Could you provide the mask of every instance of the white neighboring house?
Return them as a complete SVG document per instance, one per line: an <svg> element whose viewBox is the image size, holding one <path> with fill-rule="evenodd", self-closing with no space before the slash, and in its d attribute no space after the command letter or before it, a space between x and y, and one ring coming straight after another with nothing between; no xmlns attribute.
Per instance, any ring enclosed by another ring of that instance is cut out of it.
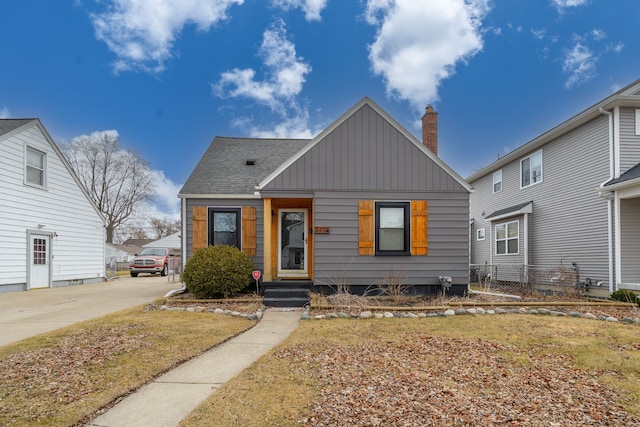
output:
<svg viewBox="0 0 640 427"><path fill-rule="evenodd" d="M143 245L144 248L167 248L172 249L179 252L181 248L181 232L177 232L170 235Z"/></svg>
<svg viewBox="0 0 640 427"><path fill-rule="evenodd" d="M0 119L0 293L6 292L101 282L105 276L105 223L104 218L83 188L74 172L38 118L32 119Z"/></svg>

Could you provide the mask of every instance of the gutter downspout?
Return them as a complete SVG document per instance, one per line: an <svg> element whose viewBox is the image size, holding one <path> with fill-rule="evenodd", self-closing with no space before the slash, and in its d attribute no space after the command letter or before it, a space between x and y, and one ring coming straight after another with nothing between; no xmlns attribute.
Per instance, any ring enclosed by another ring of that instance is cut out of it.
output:
<svg viewBox="0 0 640 427"><path fill-rule="evenodd" d="M612 222L612 217L613 211L612 206L613 200L604 190L604 185L612 179L614 178L614 172L615 168L614 163L614 140L613 117L613 113L600 107L599 110L600 113L608 116L609 130L609 147L610 165L609 178L600 184L599 196L607 199L607 228L608 248L609 292L613 293L615 289L613 269L613 245Z"/></svg>
<svg viewBox="0 0 640 427"><path fill-rule="evenodd" d="M186 257L187 253L186 248L187 244L186 223L186 198L181 198L181 216L182 220L181 239L181 254L182 272L186 264ZM182 287L178 289L171 290L163 297L167 298L172 297L172 296L186 292L186 284L182 280Z"/></svg>

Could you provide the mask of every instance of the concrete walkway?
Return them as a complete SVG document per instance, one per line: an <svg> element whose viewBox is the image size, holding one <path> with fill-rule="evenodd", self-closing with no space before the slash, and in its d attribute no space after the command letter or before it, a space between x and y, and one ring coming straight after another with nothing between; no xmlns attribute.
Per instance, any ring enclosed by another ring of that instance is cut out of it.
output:
<svg viewBox="0 0 640 427"><path fill-rule="evenodd" d="M142 426L165 427L175 427L198 406L223 384L238 374L287 337L298 325L301 315L301 311L278 311L270 309L265 311L261 320L256 326L240 335L163 375L126 398L87 425L95 427Z"/></svg>

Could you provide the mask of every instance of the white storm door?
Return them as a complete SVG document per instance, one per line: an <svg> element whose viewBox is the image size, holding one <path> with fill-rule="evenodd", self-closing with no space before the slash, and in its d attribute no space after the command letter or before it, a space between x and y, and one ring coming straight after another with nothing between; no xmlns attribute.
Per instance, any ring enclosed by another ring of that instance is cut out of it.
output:
<svg viewBox="0 0 640 427"><path fill-rule="evenodd" d="M33 234L29 239L30 246L29 261L29 289L42 288L48 288L50 285L50 236Z"/></svg>
<svg viewBox="0 0 640 427"><path fill-rule="evenodd" d="M278 216L278 276L287 277L308 277L308 264L307 259L308 249L307 245L308 209L280 209Z"/></svg>

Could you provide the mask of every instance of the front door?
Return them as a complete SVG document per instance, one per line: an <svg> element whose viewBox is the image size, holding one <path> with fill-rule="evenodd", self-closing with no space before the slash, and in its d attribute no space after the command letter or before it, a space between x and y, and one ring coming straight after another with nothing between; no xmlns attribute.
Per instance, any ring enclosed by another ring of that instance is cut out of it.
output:
<svg viewBox="0 0 640 427"><path fill-rule="evenodd" d="M308 238L307 234L308 224L308 209L279 209L278 220L278 277L308 277Z"/></svg>
<svg viewBox="0 0 640 427"><path fill-rule="evenodd" d="M50 286L50 235L31 234L29 240L30 247L29 250L29 289L42 288L46 288Z"/></svg>

